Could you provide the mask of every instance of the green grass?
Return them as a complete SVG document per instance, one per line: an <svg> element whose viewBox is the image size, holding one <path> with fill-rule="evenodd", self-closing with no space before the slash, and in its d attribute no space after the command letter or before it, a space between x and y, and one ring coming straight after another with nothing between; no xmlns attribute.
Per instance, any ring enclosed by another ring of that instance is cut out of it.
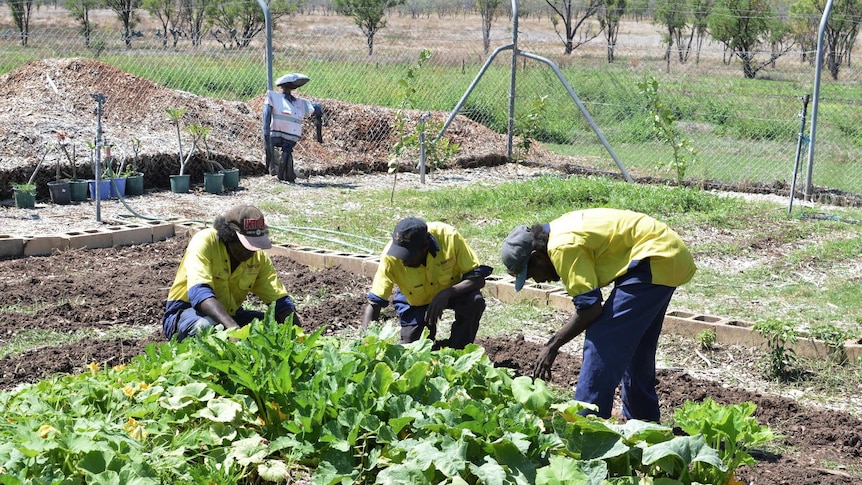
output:
<svg viewBox="0 0 862 485"><path fill-rule="evenodd" d="M26 329L16 333L9 339L4 340L0 346L0 358L17 355L43 347L52 347L70 344L86 339L94 339L94 333L93 328L79 329L74 332L59 332L36 328L38 329ZM95 337L100 340L109 340L121 338L131 338L138 339L148 337L155 329L151 327L142 327L114 326L99 332Z"/></svg>
<svg viewBox="0 0 862 485"><path fill-rule="evenodd" d="M832 219L809 219L799 208L789 217L785 206L764 202L752 202L688 188L629 184L600 177L574 178L547 176L520 182L423 189L396 189L393 205L389 188L356 192L351 189L328 190L325 205L299 201L289 203L271 199L262 210L273 214L270 224L287 229L276 233L277 240L324 249L378 255L387 241L392 228L400 218L412 215L450 223L459 229L484 263L493 266L497 275L505 275L499 260L499 244L514 226L549 221L568 211L590 207L611 207L645 212L666 222L686 239L700 268L692 281L679 290L673 301L674 308L697 313L731 316L754 324L766 315L794 323L801 329L825 321L849 330L862 320L862 286L857 279L855 262L862 251L862 225L842 222L860 220L860 209L835 210ZM329 228L338 233L314 233L306 228ZM515 318L510 328L516 330L522 326ZM344 246L345 242L362 248Z"/></svg>
<svg viewBox="0 0 862 485"><path fill-rule="evenodd" d="M656 142L638 83L654 75L659 82L659 95L676 117L676 124L699 154L686 174L688 179L733 182L771 182L791 179L797 151L801 94L811 92L810 80L788 64L785 74L773 73L773 79L745 80L736 72L702 70L699 74L631 70L624 62L612 64L584 60L559 67L562 73L627 168L646 175L673 176L661 170L673 156L669 147ZM140 43L136 49L108 49L98 58L128 72L170 88L221 99L247 101L263 94L266 81L265 65L257 54L247 51L201 49L197 51L156 49ZM400 83L415 65L419 50L380 54L373 58L335 46L309 45L288 57L276 57L273 72L294 71L308 72L313 81L302 88L302 92L315 97L396 109L404 99ZM547 97L547 109L535 138L558 152L579 157L598 157L599 164L616 172L616 167L571 98L551 69L532 61L521 63L517 72L516 119L527 115L535 98ZM845 176L859 157L862 144L859 127L860 115L851 106L862 97L862 84L830 81L822 86L819 107L816 185L862 194L862 179ZM479 57L461 65L445 52L433 52L433 58L416 72L414 101L416 109L450 111L475 79L483 62ZM507 129L510 63L502 57L491 64L461 110L463 114L501 133ZM93 57L93 53L74 42L73 46L37 47L4 46L0 74L30 61L56 55ZM799 167L804 174L807 157L807 145ZM71 31L67 34L79 41L78 35Z"/></svg>

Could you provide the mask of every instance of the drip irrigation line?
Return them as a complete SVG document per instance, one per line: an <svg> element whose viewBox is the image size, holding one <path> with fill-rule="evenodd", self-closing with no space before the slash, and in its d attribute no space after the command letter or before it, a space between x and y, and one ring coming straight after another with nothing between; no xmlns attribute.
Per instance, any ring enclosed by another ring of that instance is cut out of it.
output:
<svg viewBox="0 0 862 485"><path fill-rule="evenodd" d="M827 220L847 223L850 224L857 224L860 222L855 219L843 217L836 215L817 212L818 213L803 213L801 216L802 219Z"/></svg>
<svg viewBox="0 0 862 485"><path fill-rule="evenodd" d="M270 226L285 231L293 231L297 230L318 232L322 232L326 233L352 237L353 238L363 240L380 245L385 245L385 242L381 242L379 239L333 230L315 227L293 226Z"/></svg>
<svg viewBox="0 0 862 485"><path fill-rule="evenodd" d="M372 250L365 247L354 244L341 240L300 231L276 226L270 226L270 228L299 235L310 238L339 244L349 248L357 249L367 254L375 254ZM345 235L352 236L351 234L340 233Z"/></svg>
<svg viewBox="0 0 862 485"><path fill-rule="evenodd" d="M366 247L355 244L340 239L325 237L311 233L318 232L349 237L373 243L381 246L385 244L379 240L374 238L327 229L314 227L300 226L279 226L269 225L271 229L295 234L313 239L339 244L345 247L359 250L367 254L374 254L374 251ZM162 217L147 216L138 213L129 205L124 197L120 195L115 179L111 179L114 188L118 193L118 198L123 205L130 214L119 214L115 217L121 220L129 218L135 218L156 221L166 220ZM197 219L182 219L171 221L181 223L186 222L208 224L207 222Z"/></svg>

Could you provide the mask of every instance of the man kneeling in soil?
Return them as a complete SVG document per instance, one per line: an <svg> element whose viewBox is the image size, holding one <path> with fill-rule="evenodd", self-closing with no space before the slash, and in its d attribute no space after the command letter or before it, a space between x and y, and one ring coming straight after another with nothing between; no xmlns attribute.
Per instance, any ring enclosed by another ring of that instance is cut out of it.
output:
<svg viewBox="0 0 862 485"><path fill-rule="evenodd" d="M368 296L368 302L362 317L363 330L372 322L379 320L381 309L389 304L389 299L396 285L393 303L401 325L401 343L408 343L419 340L425 327L429 329L429 339L436 340L437 324L445 308L456 312L449 339L434 342L434 348L447 347L461 349L474 341L486 303L480 291L485 285L485 278L493 272L491 267L480 265L473 251L454 227L440 222L427 223L419 218L410 217L401 220L396 226L391 240L384 250Z"/></svg>
<svg viewBox="0 0 862 485"><path fill-rule="evenodd" d="M264 250L272 247L263 215L258 208L242 204L216 218L214 225L195 234L187 247L168 295L163 322L163 332L168 339L175 337L179 340L195 335L201 328L214 327L225 329L240 327L264 316L263 312L243 309L242 305L249 293L253 293L265 304L275 303L276 320L282 322L293 313L293 324L299 325L300 321L295 312L295 305L281 282L270 259Z"/></svg>

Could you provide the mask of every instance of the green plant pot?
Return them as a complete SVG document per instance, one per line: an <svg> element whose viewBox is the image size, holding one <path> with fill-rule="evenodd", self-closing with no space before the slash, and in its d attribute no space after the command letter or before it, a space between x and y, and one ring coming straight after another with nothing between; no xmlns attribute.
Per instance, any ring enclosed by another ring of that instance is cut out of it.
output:
<svg viewBox="0 0 862 485"><path fill-rule="evenodd" d="M186 193L189 191L190 181L190 175L170 175L170 181L171 191L174 193Z"/></svg>
<svg viewBox="0 0 862 485"><path fill-rule="evenodd" d="M239 185L240 176L238 167L233 169L227 169L220 172L224 174L223 186L225 190L236 190Z"/></svg>
<svg viewBox="0 0 862 485"><path fill-rule="evenodd" d="M13 193L15 205L18 208L35 208L35 192L29 191L20 190L13 188Z"/></svg>
<svg viewBox="0 0 862 485"><path fill-rule="evenodd" d="M87 181L82 179L69 179L70 191L70 199L74 202L79 201L83 201L87 199L87 195L88 185Z"/></svg>
<svg viewBox="0 0 862 485"><path fill-rule="evenodd" d="M55 181L47 183L51 200L54 204L63 205L67 205L71 203L71 190L69 182L65 181Z"/></svg>
<svg viewBox="0 0 862 485"><path fill-rule="evenodd" d="M204 177L205 189L207 193L217 194L223 192L223 187L224 173L204 173Z"/></svg>
<svg viewBox="0 0 862 485"><path fill-rule="evenodd" d="M143 173L138 172L134 175L128 176L126 177L125 194L127 196L135 196L142 195L144 191Z"/></svg>

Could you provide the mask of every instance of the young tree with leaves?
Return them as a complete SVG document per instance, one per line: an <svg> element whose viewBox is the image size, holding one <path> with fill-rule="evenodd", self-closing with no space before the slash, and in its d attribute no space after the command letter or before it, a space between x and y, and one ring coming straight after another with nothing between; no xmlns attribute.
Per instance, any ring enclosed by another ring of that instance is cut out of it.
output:
<svg viewBox="0 0 862 485"><path fill-rule="evenodd" d="M368 49L368 55L371 56L373 52L374 38L378 31L382 29L386 26L386 22L385 18L386 11L396 6L404 4L405 0L334 0L334 7L338 13L352 18L354 22L360 29L366 37Z"/></svg>
<svg viewBox="0 0 862 485"><path fill-rule="evenodd" d="M583 4L574 0L544 0L552 11L550 17L554 30L563 42L565 55L570 55L573 50L598 36L601 32L591 32L590 25L587 21L596 14L606 0L587 0ZM561 20L563 25L563 34L558 27Z"/></svg>

